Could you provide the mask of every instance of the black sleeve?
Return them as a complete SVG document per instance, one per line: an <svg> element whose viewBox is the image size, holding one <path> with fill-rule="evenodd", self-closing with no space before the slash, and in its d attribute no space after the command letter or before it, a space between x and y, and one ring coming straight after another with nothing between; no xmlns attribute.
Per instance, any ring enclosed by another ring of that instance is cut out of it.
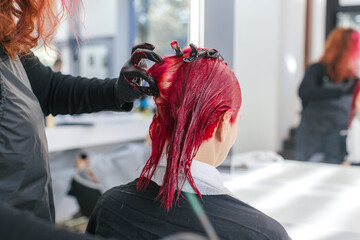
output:
<svg viewBox="0 0 360 240"><path fill-rule="evenodd" d="M303 102L332 99L333 98L339 98L343 93L346 86L343 84L337 84L330 81L330 80L326 81L328 78L325 71L325 67L319 64L314 64L309 67L306 71L305 75L301 84L299 88L299 95Z"/></svg>
<svg viewBox="0 0 360 240"><path fill-rule="evenodd" d="M91 234L98 235L104 237L112 237L116 236L118 239L158 239L154 237L144 237L140 238L137 233L138 229L136 226L141 223L138 222L143 222L142 217L144 216L139 212L132 212L135 216L128 218L124 221L123 212L123 208L129 210L128 206L124 205L120 205L121 209L119 206L119 202L122 202L122 198L118 198L119 195L112 194L117 190L114 190L120 187L116 187L109 190L102 195L99 199L89 219L88 224L86 229L86 233ZM147 236L148 229L142 229L143 233ZM138 209L142 207L141 205L137 205Z"/></svg>
<svg viewBox="0 0 360 240"><path fill-rule="evenodd" d="M28 77L34 93L38 99L45 115L51 114L55 115L60 114L75 114L95 112L104 110L121 111L129 111L132 109L133 103L126 103L117 101L115 97L115 90L114 86L117 79L107 79L103 80L94 78L90 79L68 75L64 75L59 72L55 73L48 67L44 66L35 55L32 53L22 57L21 60Z"/></svg>
<svg viewBox="0 0 360 240"><path fill-rule="evenodd" d="M37 219L32 215L30 213L22 212L0 202L0 239L12 240L16 240L20 239L25 240L35 240L33 239L42 240L100 240L105 238L91 236L89 235L74 233L57 227L49 223Z"/></svg>

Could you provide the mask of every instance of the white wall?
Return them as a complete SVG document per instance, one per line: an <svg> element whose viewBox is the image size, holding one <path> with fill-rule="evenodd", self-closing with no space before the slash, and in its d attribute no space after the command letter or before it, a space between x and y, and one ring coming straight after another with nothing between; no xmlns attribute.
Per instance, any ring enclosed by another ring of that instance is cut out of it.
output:
<svg viewBox="0 0 360 240"><path fill-rule="evenodd" d="M278 116L279 108L278 104L279 82L280 45L281 21L281 0L260 0L256 1L250 0L236 0L234 8L235 14L234 35L234 71L239 80L242 91L243 101L241 112L242 116L240 120L238 137L234 147L235 153L260 149L265 150L276 150L279 148L278 135Z"/></svg>
<svg viewBox="0 0 360 240"><path fill-rule="evenodd" d="M130 17L129 8L130 4L130 0L116 0L117 4L116 14L116 18L112 19L108 17L108 21L113 21L117 24L116 27L116 33L114 40L114 47L113 51L112 60L114 64L113 72L111 77L118 77L121 68L125 62L130 56L131 49L130 48L130 23L129 25Z"/></svg>
<svg viewBox="0 0 360 240"><path fill-rule="evenodd" d="M298 95L298 87L303 77L304 71L305 32L306 2L305 0L283 0L282 3L281 38L281 48L279 53L281 59L280 63L279 94L278 104L279 108L278 124L279 132L279 139L281 144L284 139L288 138L289 130L294 127L298 126L300 121L301 105Z"/></svg>
<svg viewBox="0 0 360 240"><path fill-rule="evenodd" d="M54 39L56 39L58 41L63 41L68 39L70 31L69 26L69 19L66 15L66 17L64 17L62 21L58 26L56 30L55 36ZM62 5L60 0L57 0L58 11L60 12L62 9Z"/></svg>
<svg viewBox="0 0 360 240"><path fill-rule="evenodd" d="M204 33L204 46L217 49L231 68L233 68L234 40L234 11L233 13L234 3L238 0L223 0L220 5L219 0L205 0ZM221 16L221 18L215 17L216 16Z"/></svg>
<svg viewBox="0 0 360 240"><path fill-rule="evenodd" d="M81 30L82 34L85 38L98 37L102 37L113 36L117 34L117 14L118 7L117 9L118 2L122 3L126 1L110 0L101 0L103 1L95 0L85 0L83 2L85 10L84 24L85 28L81 26Z"/></svg>
<svg viewBox="0 0 360 240"><path fill-rule="evenodd" d="M71 21L67 18L66 18L59 25L56 30L55 37L56 40L59 41L64 41L68 39L71 31L69 25L70 25L69 21Z"/></svg>
<svg viewBox="0 0 360 240"><path fill-rule="evenodd" d="M239 0L235 2L234 51L234 70L239 80L243 95L242 116L240 120L238 138L234 147L234 153L256 150L266 150L279 151L283 141L287 136L291 127L297 126L300 112L300 103L296 93L303 74L305 11L305 0L259 0L255 1L245 0Z"/></svg>
<svg viewBox="0 0 360 240"><path fill-rule="evenodd" d="M326 15L326 0L313 0L312 2L311 27L311 40L310 59L310 63L318 61L323 51L325 39Z"/></svg>
<svg viewBox="0 0 360 240"><path fill-rule="evenodd" d="M81 4L79 8L80 17L78 18L80 26L79 27L80 34L82 38L103 37L111 37L117 34L118 22L117 23L118 14L124 14L125 12L125 17L127 17L128 7L128 0L104 0L104 3L99 6L99 0L87 0L83 2L83 7ZM55 37L56 41L63 41L68 39L70 34L73 34L70 28L70 20L67 15L64 20L58 27ZM121 13L118 12L118 5L125 5L121 7L123 7L125 11ZM76 19L76 16L72 17Z"/></svg>

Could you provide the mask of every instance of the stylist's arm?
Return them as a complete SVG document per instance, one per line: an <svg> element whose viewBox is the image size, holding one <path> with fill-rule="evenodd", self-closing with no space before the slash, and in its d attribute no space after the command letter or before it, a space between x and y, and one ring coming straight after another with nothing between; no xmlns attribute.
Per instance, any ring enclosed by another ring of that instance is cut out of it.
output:
<svg viewBox="0 0 360 240"><path fill-rule="evenodd" d="M124 65L121 70L118 78L110 79L86 78L78 76L66 75L59 72L53 72L51 68L44 66L34 54L30 53L21 59L33 91L36 96L45 115L72 114L90 113L107 110L112 111L129 111L132 109L134 100L141 98L145 95L154 96L158 94L158 89L154 81L143 64L145 59L160 63L163 59L153 51L154 46L147 43L133 46L131 57ZM150 85L147 87L141 85L143 79Z"/></svg>

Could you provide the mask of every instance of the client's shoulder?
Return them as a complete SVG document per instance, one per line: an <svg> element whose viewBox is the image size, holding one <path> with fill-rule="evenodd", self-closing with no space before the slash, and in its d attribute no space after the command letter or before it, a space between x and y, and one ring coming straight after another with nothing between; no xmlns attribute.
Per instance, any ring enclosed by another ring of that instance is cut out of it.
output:
<svg viewBox="0 0 360 240"><path fill-rule="evenodd" d="M159 186L154 183L155 182L150 181L149 185L146 190L139 190L137 189L137 185L138 179L135 179L135 180L126 184L117 186L110 189L104 193L101 197L98 202L99 205L104 204L108 205L110 203L116 204L117 203L126 203L130 204L134 202L131 200L138 199L149 199L153 200L158 195L159 191Z"/></svg>
<svg viewBox="0 0 360 240"><path fill-rule="evenodd" d="M132 192L136 191L136 189L137 179L134 180L126 184L120 185L113 187L105 192L103 195L104 196L115 196L123 194L128 192Z"/></svg>
<svg viewBox="0 0 360 240"><path fill-rule="evenodd" d="M124 230L122 226L128 226L127 219L134 219L134 212L136 212L138 216L143 216L142 212L144 207L152 204L156 195L156 183L150 182L148 189L145 191L137 190L137 183L138 179L135 180L126 184L114 187L105 192L98 201L91 215L87 229L87 232L101 234L111 234L107 236L115 236Z"/></svg>
<svg viewBox="0 0 360 240"><path fill-rule="evenodd" d="M256 239L290 239L284 227L278 222L257 209L249 205L234 197L227 195L210 195L206 196L203 196L205 211L210 212L214 219L213 220L221 222L229 222L228 226L230 227L229 231L234 231L234 229L238 229L240 235L243 234L250 236L256 237Z"/></svg>

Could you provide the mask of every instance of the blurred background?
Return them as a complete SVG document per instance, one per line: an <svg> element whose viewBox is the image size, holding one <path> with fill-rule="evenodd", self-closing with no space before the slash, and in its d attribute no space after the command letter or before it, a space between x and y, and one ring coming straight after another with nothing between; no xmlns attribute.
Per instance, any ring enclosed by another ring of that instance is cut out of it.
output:
<svg viewBox="0 0 360 240"><path fill-rule="evenodd" d="M260 151L262 158L294 160L295 141L294 136L301 117L301 104L297 91L307 66L319 60L323 50L326 37L335 26L352 27L360 31L360 0L148 0L84 0L72 25L68 19L61 24L55 37L53 49L34 49L43 63L65 74L80 75L85 77L110 78L118 77L121 67L129 57L132 45L148 41L156 46L155 51L163 56L173 53L169 43L176 39L182 48L190 43L218 49L238 78L242 90L243 100L237 140L231 152L233 159L245 153L257 153L249 156L257 158ZM58 116L48 119L47 128L58 223L72 225L73 216L79 212L80 200L68 196L75 175L81 170L91 168L97 178L96 182L100 186L91 186L100 191L132 180L137 177L150 151L148 146L144 143L155 106L150 97L135 102L133 111L129 113L106 112L73 116ZM349 167L343 171L339 166L295 165L292 160L289 169L282 167L259 172L251 176L243 172L239 179L229 176L227 184L248 202L278 220L285 225L293 239L360 239L360 207L351 200L359 199L360 180L358 167ZM258 201L265 196L253 193L258 186L263 186L257 192L265 192L269 198L267 204ZM74 166L84 152L86 161L85 168ZM285 208L276 208L276 204L288 199L290 203L284 203ZM325 215L326 206L334 208L335 212ZM318 210L320 218L312 218L304 213L315 214ZM230 173L233 167L230 156L225 167L230 166ZM319 187L329 186L320 197ZM73 33L74 29L78 34L79 46ZM270 181L264 176L278 176ZM309 236L308 231L314 232L313 237ZM340 214L340 218L334 219L336 214ZM251 163L246 169L252 168ZM275 194L272 199L271 192Z"/></svg>
<svg viewBox="0 0 360 240"><path fill-rule="evenodd" d="M297 95L297 90L303 76L306 66L318 60L322 53L327 34L336 26L342 26L360 29L360 1L352 0L310 0L235 1L227 0L221 3L215 0L206 0L201 11L193 15L193 23L202 26L190 26L190 1L184 0L105 0L101 7L97 0L85 0L78 13L72 27L68 19L59 26L54 43L54 50L37 49L36 53L46 65L53 66L57 58L61 59L61 73L79 75L86 77L113 78L117 77L123 64L129 58L132 45L144 42L154 43L157 52L163 56L173 53L169 43L173 40L177 40L183 49L190 42L218 49L235 72L243 90L242 120L240 125L238 138L234 148L235 153L263 149L279 152L287 150L286 141L291 136L291 130L299 124L301 108L300 100ZM190 28L200 29L199 36L190 36ZM80 48L75 39L72 28L78 33Z"/></svg>

